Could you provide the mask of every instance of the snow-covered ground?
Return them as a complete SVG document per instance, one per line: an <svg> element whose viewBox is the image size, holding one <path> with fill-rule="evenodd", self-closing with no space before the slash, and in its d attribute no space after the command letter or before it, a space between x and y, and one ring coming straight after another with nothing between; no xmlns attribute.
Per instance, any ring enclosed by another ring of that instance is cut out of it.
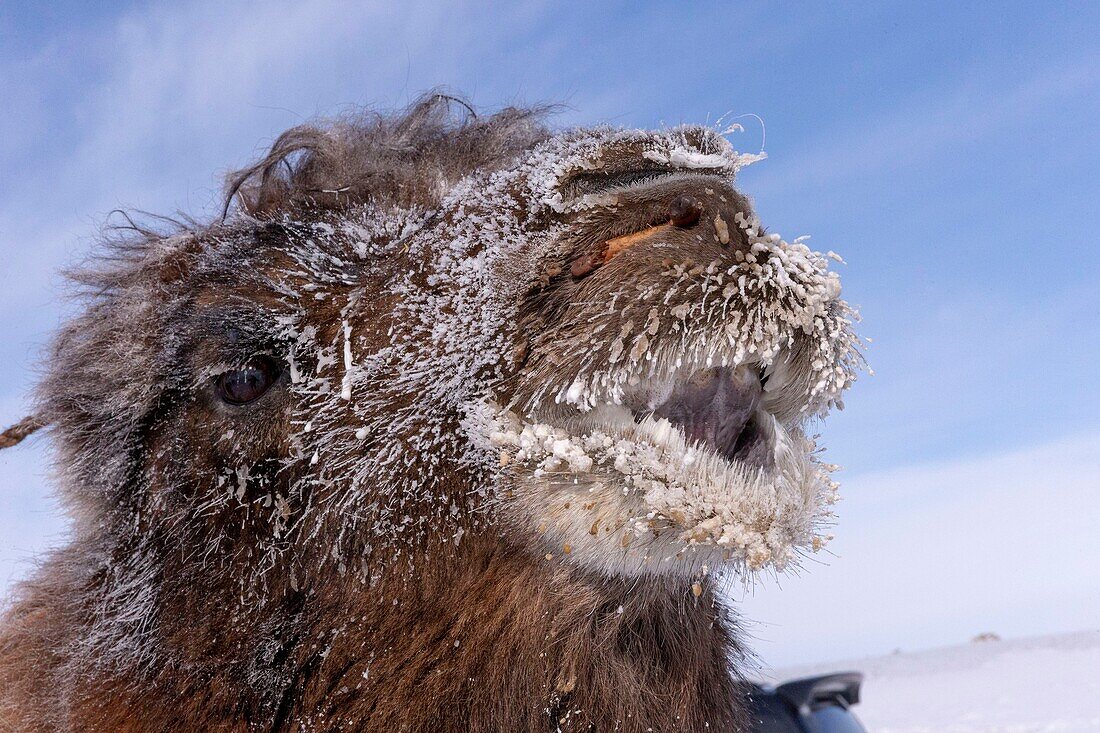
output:
<svg viewBox="0 0 1100 733"><path fill-rule="evenodd" d="M976 641L963 645L920 652L900 652L887 656L794 668L784 668L767 673L772 679L785 680L816 673L854 669L865 673L861 703L854 709L871 733L1078 733L1100 731L1100 630L1061 635L1011 640Z"/></svg>

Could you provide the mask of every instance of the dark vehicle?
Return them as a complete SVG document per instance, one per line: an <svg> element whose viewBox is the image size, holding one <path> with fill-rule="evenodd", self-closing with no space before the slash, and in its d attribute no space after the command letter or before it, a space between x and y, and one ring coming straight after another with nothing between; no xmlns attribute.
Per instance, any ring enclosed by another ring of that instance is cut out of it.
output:
<svg viewBox="0 0 1100 733"><path fill-rule="evenodd" d="M851 705L858 704L862 673L846 672L796 680L773 687L753 685L748 697L753 724L751 730L755 733L866 733L866 730L850 710Z"/></svg>

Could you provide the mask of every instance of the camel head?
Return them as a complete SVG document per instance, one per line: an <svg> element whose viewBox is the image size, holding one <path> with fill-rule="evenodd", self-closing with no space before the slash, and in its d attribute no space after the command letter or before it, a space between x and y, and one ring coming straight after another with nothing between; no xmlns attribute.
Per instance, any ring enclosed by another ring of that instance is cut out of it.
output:
<svg viewBox="0 0 1100 733"><path fill-rule="evenodd" d="M78 533L108 533L133 547L129 562L141 562L144 547L173 547L203 566L232 566L245 587L265 587L270 571L296 587L325 565L366 577L436 551L456 552L473 537L494 537L532 554L606 576L677 575L687 578L719 569L781 568L822 544L835 488L805 425L839 404L861 361L848 307L826 256L767 232L733 181L739 168L752 161L707 127L684 127L656 132L586 129L551 134L532 111L510 110L456 124L438 96L397 117L370 116L288 131L263 161L233 177L228 217L213 225L125 237L82 279L92 288L87 307L59 336L44 387L41 421L54 425Z"/></svg>

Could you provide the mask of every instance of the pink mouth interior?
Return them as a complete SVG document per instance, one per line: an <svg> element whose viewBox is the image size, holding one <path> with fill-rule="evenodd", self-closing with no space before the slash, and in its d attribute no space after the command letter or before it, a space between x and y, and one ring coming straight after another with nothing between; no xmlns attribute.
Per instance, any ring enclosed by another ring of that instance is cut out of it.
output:
<svg viewBox="0 0 1100 733"><path fill-rule="evenodd" d="M716 367L695 372L689 379L676 385L669 397L653 409L645 408L632 410L638 420L651 412L656 417L666 419L681 430L689 442L704 444L728 460L768 468L774 462L767 435L759 428L757 415L763 390L760 376L746 368Z"/></svg>

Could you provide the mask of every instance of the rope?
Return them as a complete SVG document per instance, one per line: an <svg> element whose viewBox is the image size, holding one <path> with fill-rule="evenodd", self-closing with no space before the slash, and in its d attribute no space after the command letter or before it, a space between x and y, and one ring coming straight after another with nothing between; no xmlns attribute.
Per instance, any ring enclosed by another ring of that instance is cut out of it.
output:
<svg viewBox="0 0 1100 733"><path fill-rule="evenodd" d="M18 444L27 437L46 425L37 416L33 415L27 417L0 433L0 449L12 447Z"/></svg>

